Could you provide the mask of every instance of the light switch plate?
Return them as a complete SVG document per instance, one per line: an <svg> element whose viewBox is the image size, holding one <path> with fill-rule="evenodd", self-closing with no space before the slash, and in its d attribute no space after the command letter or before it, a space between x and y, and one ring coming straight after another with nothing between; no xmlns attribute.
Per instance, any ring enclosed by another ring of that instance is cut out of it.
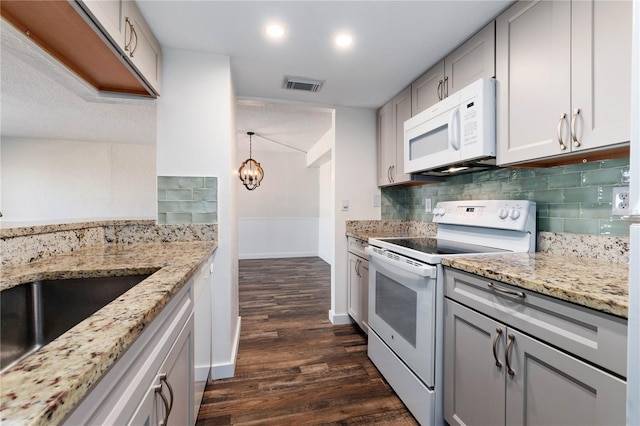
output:
<svg viewBox="0 0 640 426"><path fill-rule="evenodd" d="M381 196L380 194L377 194L373 195L373 207L381 207Z"/></svg>
<svg viewBox="0 0 640 426"><path fill-rule="evenodd" d="M348 211L349 209L349 200L342 200L341 205L341 210L344 211Z"/></svg>
<svg viewBox="0 0 640 426"><path fill-rule="evenodd" d="M425 212L429 213L432 212L432 199L430 198L425 198L424 203L425 208Z"/></svg>

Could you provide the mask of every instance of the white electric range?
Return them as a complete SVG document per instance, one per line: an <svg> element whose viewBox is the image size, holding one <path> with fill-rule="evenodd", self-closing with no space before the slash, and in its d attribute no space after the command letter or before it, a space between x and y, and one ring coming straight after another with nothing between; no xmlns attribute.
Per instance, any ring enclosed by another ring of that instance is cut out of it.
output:
<svg viewBox="0 0 640 426"><path fill-rule="evenodd" d="M472 200L439 202L433 212L433 222L438 224L436 237L370 238L367 250L370 256L369 291L369 338L368 355L418 421L426 425L443 424L442 413L443 284L441 259L448 257L535 251L536 237L536 203L524 200Z"/></svg>

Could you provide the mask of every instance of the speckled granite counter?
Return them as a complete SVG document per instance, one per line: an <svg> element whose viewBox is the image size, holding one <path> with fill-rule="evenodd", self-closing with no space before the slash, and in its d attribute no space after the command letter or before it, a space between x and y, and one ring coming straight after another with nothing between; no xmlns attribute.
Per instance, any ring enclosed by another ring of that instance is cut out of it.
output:
<svg viewBox="0 0 640 426"><path fill-rule="evenodd" d="M436 224L430 222L406 220L348 220L346 223L346 235L352 237L364 240L374 237L391 237L414 236L434 236L436 233Z"/></svg>
<svg viewBox="0 0 640 426"><path fill-rule="evenodd" d="M448 258L442 260L443 265L516 286L600 311L626 318L628 309L628 264L612 263L589 259L545 253L519 253L517 254L489 255Z"/></svg>
<svg viewBox="0 0 640 426"><path fill-rule="evenodd" d="M18 284L38 279L69 278L147 274L154 274L34 354L28 357L0 376L1 397L0 420L4 424L58 424L69 414L90 389L124 353L143 330L182 287L187 280L218 246L214 241L196 242L109 244L88 247L27 264L3 267L0 276L0 289L9 288Z"/></svg>

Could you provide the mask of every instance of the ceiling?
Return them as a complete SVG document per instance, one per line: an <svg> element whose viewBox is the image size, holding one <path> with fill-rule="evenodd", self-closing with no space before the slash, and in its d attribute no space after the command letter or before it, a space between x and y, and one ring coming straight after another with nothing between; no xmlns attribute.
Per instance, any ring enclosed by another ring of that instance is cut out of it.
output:
<svg viewBox="0 0 640 426"><path fill-rule="evenodd" d="M510 0L433 1L174 1L136 0L139 7L162 46L229 56L238 97L277 99L325 105L378 108L497 15L510 4ZM281 87L285 75L307 77L327 81L319 93L286 90ZM355 43L348 49L340 50L333 45L333 36L342 31L351 32ZM264 35L266 25L275 21L285 28L285 36L275 42Z"/></svg>
<svg viewBox="0 0 640 426"><path fill-rule="evenodd" d="M254 131L253 150L307 152L332 126L331 106L378 108L508 6L512 1L277 1L177 1L137 0L138 5L163 47L190 50L229 56L237 95L240 99L237 112L239 150L246 149L247 131ZM2 104L1 125L2 136L125 143L156 143L156 102L100 96L3 21L1 75ZM281 89L285 74L327 80L320 93L313 93ZM265 25L276 21L285 27L285 36L279 41L268 40L264 35ZM349 31L355 40L347 50L336 49L331 39L339 31ZM278 143L295 146L293 150Z"/></svg>
<svg viewBox="0 0 640 426"><path fill-rule="evenodd" d="M237 125L237 139L239 152L248 152L249 138L246 132L251 131L257 134L252 137L253 151L300 152L305 153L333 127L333 114L330 109L275 102L271 102L248 100L239 100L236 113Z"/></svg>

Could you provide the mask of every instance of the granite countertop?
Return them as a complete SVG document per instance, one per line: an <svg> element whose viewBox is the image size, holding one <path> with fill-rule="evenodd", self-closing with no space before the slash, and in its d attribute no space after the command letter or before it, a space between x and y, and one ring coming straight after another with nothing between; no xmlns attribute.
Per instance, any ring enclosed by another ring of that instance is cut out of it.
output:
<svg viewBox="0 0 640 426"><path fill-rule="evenodd" d="M3 267L0 276L0 289L4 290L19 284L36 280L148 274L152 275L82 322L32 355L24 359L0 376L1 395L0 422L4 424L58 424L74 409L77 404L123 354L147 326L179 291L189 278L217 247L216 242L203 242L144 243L124 245L105 245L95 246L24 265Z"/></svg>
<svg viewBox="0 0 640 426"><path fill-rule="evenodd" d="M456 257L443 258L442 264L490 279L509 284L620 317L628 318L628 264L616 263L544 253L513 253L509 254Z"/></svg>

